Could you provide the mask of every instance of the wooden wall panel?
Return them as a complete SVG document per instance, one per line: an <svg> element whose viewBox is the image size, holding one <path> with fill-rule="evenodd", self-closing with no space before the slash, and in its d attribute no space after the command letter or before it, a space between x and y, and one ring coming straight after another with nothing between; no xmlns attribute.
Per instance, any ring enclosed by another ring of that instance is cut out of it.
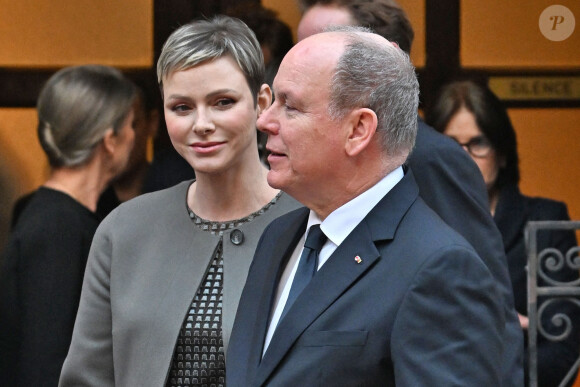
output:
<svg viewBox="0 0 580 387"><path fill-rule="evenodd" d="M69 65L92 63L111 65L123 68L134 68L151 67L153 59L153 0L98 0L64 0L52 1L24 0L18 1L0 0L0 66L15 68L56 68Z"/></svg>
<svg viewBox="0 0 580 387"><path fill-rule="evenodd" d="M48 175L48 163L45 155L40 145L37 135L37 120L36 109L32 108L2 108L0 111L0 151L3 156L3 161L17 179L12 183L18 192L23 193L33 190L45 181Z"/></svg>
<svg viewBox="0 0 580 387"><path fill-rule="evenodd" d="M576 0L517 0L508 1L500 0L487 0L483 2L476 0L460 0L460 55L461 65L468 68L515 69L578 69L580 65L580 54L578 50L580 46L580 1ZM539 28L539 19L543 10L554 4L559 4L568 8L575 16L576 28L570 37L562 41L552 41L543 36Z"/></svg>
<svg viewBox="0 0 580 387"><path fill-rule="evenodd" d="M567 204L571 218L580 221L580 164L578 154L579 149L578 140L578 132L580 120L580 109L572 108L567 109L551 108L541 109L509 109L509 115L517 133L518 147L520 159L521 182L520 187L523 193L532 196L541 196L563 201Z"/></svg>

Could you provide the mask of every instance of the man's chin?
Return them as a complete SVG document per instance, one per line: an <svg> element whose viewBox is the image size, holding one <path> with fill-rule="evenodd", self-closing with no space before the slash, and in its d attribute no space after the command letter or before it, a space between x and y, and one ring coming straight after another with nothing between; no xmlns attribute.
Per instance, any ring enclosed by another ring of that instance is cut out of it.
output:
<svg viewBox="0 0 580 387"><path fill-rule="evenodd" d="M267 181L269 185L273 188L283 190L285 186L284 181L280 173L274 170L269 170L267 176Z"/></svg>

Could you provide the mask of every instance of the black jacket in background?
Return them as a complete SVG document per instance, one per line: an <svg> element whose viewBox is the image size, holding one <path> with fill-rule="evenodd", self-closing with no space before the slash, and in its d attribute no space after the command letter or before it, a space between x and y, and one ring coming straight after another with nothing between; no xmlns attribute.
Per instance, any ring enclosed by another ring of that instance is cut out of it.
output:
<svg viewBox="0 0 580 387"><path fill-rule="evenodd" d="M527 316L527 254L524 235L525 226L528 221L553 220L570 220L565 203L543 198L535 198L522 195L517 186L511 185L505 187L501 190L494 219L502 235L509 267L509 271L513 288L515 307L518 313ZM549 320L557 311L566 315L571 318L573 331L565 340L556 342L547 340L540 332L537 337L538 361L538 385L547 387L558 386L578 357L580 348L580 309L569 302L560 302L553 305L554 309L548 309L542 319L542 325L549 333L558 335L562 333L563 329L555 327ZM557 248L564 256L569 249L577 245L575 232L567 230L554 231L541 229L538 233L538 252L549 247ZM565 267L554 273L544 270L552 279L564 282L570 282L578 279L578 271ZM546 282L539 278L539 286L545 286ZM527 372L527 353L525 361Z"/></svg>
<svg viewBox="0 0 580 387"><path fill-rule="evenodd" d="M445 222L462 235L475 249L497 281L498 286L504 300L506 329L504 333L503 376L503 386L522 386L524 381L523 370L523 339L518 317L513 304L513 297L507 262L500 233L494 222L489 210L487 190L481 173L474 161L455 141L439 133L419 119L419 125L415 147L407 163L411 167L419 187L420 196Z"/></svg>

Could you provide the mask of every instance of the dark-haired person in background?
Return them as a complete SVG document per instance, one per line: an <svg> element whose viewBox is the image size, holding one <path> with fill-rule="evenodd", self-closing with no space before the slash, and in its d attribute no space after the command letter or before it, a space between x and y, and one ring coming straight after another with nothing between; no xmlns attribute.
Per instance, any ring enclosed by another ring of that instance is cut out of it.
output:
<svg viewBox="0 0 580 387"><path fill-rule="evenodd" d="M126 167L118 176L114 178L107 190L100 196L96 212L103 218L121 203L131 199L143 193L144 183L150 167L150 163L147 157L147 151L149 140L155 136L158 130L160 117L159 89L154 74L148 74L145 78L133 80L136 86L137 94L134 104L134 115L133 126L135 134L134 145Z"/></svg>
<svg viewBox="0 0 580 387"><path fill-rule="evenodd" d="M527 255L524 237L524 229L528 221L549 220L569 220L567 206L563 203L545 198L524 196L518 186L520 178L516 134L504 106L489 88L469 80L449 83L443 87L437 100L427 115L427 120L434 128L457 141L473 159L480 169L487 187L489 198L489 209L502 235L515 299L515 308L519 314L521 326L524 330L528 328L527 307ZM566 302L556 304L546 311L542 324L551 334L562 333L561 329L554 327L549 318L555 313L563 313L572 318L573 330L565 340L553 342L546 339L542 334L538 334L538 381L540 386L558 386L577 358L580 348L580 314L576 307ZM564 257L569 249L577 244L574 232L541 230L538 234L538 252L550 246L561 251ZM572 281L578 278L578 272L565 266L555 273L547 272L550 277L560 281ZM540 285L546 286L546 282L540 279Z"/></svg>
<svg viewBox="0 0 580 387"><path fill-rule="evenodd" d="M501 236L488 210L487 194L484 182L475 164L467 154L453 141L438 133L419 119L416 144L406 163L413 169L422 198L449 225L469 241L493 274L502 297L505 314L504 349L502 357L502 380L504 386L521 386L523 382L523 340L517 314L514 308L510 279ZM300 3L303 13L298 29L298 37L299 41L332 25L356 25L369 27L377 33L390 41L396 42L400 48L409 53L414 35L412 27L404 11L394 0L302 0Z"/></svg>
<svg viewBox="0 0 580 387"><path fill-rule="evenodd" d="M238 18L248 25L256 35L264 56L264 60L266 72L265 82L271 87L279 66L285 54L291 49L294 44L292 32L290 28L286 23L279 19L275 11L267 8L258 3L252 1L238 3L235 7L231 7L225 12L230 16ZM267 159L268 153L266 149L267 134L258 131L258 147L261 161L267 165Z"/></svg>

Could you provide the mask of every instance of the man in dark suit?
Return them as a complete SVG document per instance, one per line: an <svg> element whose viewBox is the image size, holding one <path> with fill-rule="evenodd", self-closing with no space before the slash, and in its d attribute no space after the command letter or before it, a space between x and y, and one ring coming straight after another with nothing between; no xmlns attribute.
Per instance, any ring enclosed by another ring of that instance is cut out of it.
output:
<svg viewBox="0 0 580 387"><path fill-rule="evenodd" d="M413 66L404 52L380 36L355 27L313 35L297 44L285 57L274 81L275 103L259 117L258 128L268 134L269 185L285 191L307 206L276 219L265 231L259 243L240 302L226 358L227 386L446 386L451 385L500 386L501 361L504 312L495 279L467 241L448 226L422 201L412 171L402 166L414 144L417 127L418 85ZM317 248L310 241L318 233L320 242Z"/></svg>
<svg viewBox="0 0 580 387"><path fill-rule="evenodd" d="M430 207L449 225L463 236L475 249L496 279L503 303L506 324L504 334L504 352L502 356L502 386L524 386L523 363L523 334L515 308L508 267L501 236L489 212L487 190L480 171L465 151L453 141L437 132L420 119L415 146L407 162L414 172L421 196ZM410 52L414 35L412 27L403 9L394 0L299 0L303 13L298 29L298 41L331 25L357 25L369 27L377 33L390 41L396 42L403 51Z"/></svg>

